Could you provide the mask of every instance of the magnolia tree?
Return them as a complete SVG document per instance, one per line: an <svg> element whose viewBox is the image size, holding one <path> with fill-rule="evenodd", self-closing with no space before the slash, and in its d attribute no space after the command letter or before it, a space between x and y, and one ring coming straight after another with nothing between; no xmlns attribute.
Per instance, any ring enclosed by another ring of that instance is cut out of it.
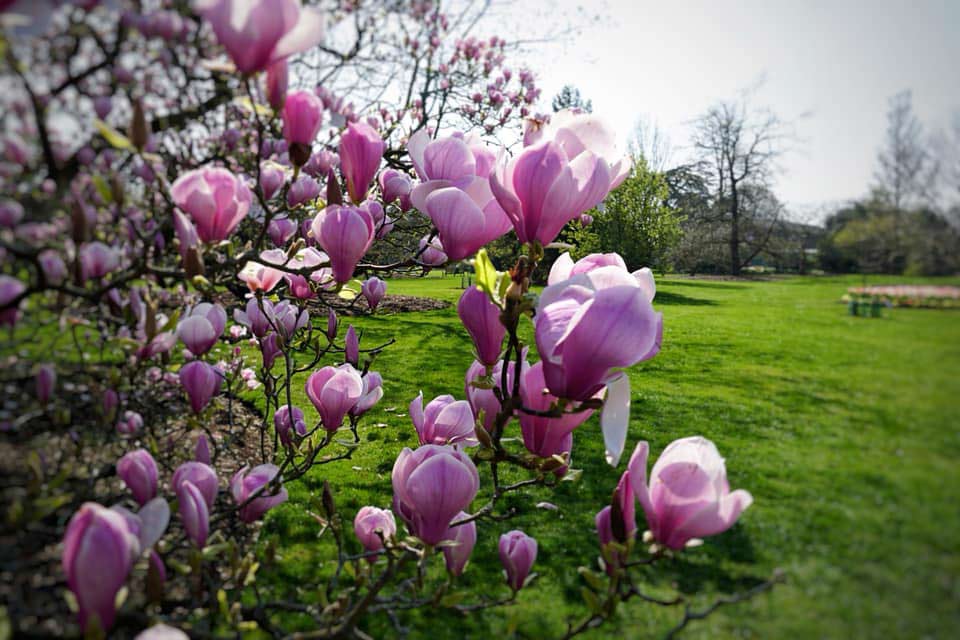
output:
<svg viewBox="0 0 960 640"><path fill-rule="evenodd" d="M300 0L197 0L193 2L1 2L4 33L0 317L6 336L0 421L11 479L4 481L4 599L16 633L157 638L230 636L256 630L277 637L365 637L370 616L443 607L465 612L510 605L531 580L538 552L537 530L510 530L503 496L579 477L570 467L573 436L603 439L608 464L618 466L627 449L630 390L626 369L659 353L664 318L653 307L655 284L649 269L630 272L615 253L557 260L540 294L531 290L529 276L565 224L598 204L631 171L609 128L592 115L567 112L530 120L516 152L490 146L474 133L500 135L528 116L538 94L531 73L508 70L503 39L458 37L454 17L435 2L301 6ZM323 483L320 535L336 541L335 574L311 591L325 593L323 602L281 600L263 580L275 552L258 547L256 524L288 498L287 487L326 465L345 464L359 445L365 415L384 398L384 378L371 366L390 344L366 344L345 316L377 312L391 276L473 259L478 285L464 291L456 310L475 347L475 363L449 383L453 396L404 398L419 445L403 449L392 465L392 490L353 514L337 509L337 487ZM723 460L712 442L696 436L670 443L648 473L648 443L637 442L619 482L595 516L599 558L584 558L584 618L569 621L566 638L600 625L627 599L676 606L643 593L636 570L729 528L752 502L749 492L729 490ZM450 598L480 536L497 536L506 584ZM370 60L393 65L409 90L370 99L370 86L351 89ZM497 273L482 247L512 231L523 249L510 271ZM750 591L682 616L681 626ZM401 257L388 263L369 260L384 243ZM298 64L327 82L294 90L309 75ZM531 322L535 345L521 341L521 324ZM441 564L452 580L429 579ZM635 516L638 502L647 526L643 534ZM453 113L460 130L441 131ZM296 403L293 390L302 388L309 403ZM601 429L584 425L596 411Z"/></svg>

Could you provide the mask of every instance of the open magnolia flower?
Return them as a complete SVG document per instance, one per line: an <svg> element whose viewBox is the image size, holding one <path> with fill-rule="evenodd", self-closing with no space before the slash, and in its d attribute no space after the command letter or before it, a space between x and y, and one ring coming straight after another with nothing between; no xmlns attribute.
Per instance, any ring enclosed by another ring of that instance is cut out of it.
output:
<svg viewBox="0 0 960 640"><path fill-rule="evenodd" d="M682 549L692 540L718 534L730 528L753 501L751 494L743 489L730 492L724 461L714 444L702 436L681 438L668 445L654 465L648 483L646 469L649 446L646 442L639 442L627 466L630 484L645 513L652 537L655 541L672 549Z"/></svg>
<svg viewBox="0 0 960 640"><path fill-rule="evenodd" d="M655 289L649 271L630 274L617 254L595 254L567 267L569 255L551 276L554 282L544 289L540 296L536 315L535 332L537 347L542 359L544 380L549 391L560 399L584 401L607 387L607 394L601 419L608 463L617 464L624 447L629 416L630 388L628 378L621 370L658 354L662 336L662 314L654 311L651 303ZM572 274L568 279L556 281L567 273Z"/></svg>
<svg viewBox="0 0 960 640"><path fill-rule="evenodd" d="M248 73L264 70L273 63L305 50L319 43L324 37L324 16L318 8L301 6L300 0L194 0L193 8L210 22L217 37L232 59L238 71Z"/></svg>
<svg viewBox="0 0 960 640"><path fill-rule="evenodd" d="M481 247L509 231L511 224L506 214L493 196L488 179L494 163L494 154L478 139L457 134L432 141L424 129L410 137L407 147L416 172L421 181L411 192L410 199L415 207L430 218L436 227L445 252L451 260L460 260L473 254Z"/></svg>
<svg viewBox="0 0 960 640"><path fill-rule="evenodd" d="M527 131L524 138L525 149L508 161L502 161L490 176L490 185L493 193L512 223L520 241L526 243L537 241L544 245L551 243L566 223L600 203L612 189L616 188L628 175L632 161L617 148L614 131L595 116L565 110L553 115L550 123Z"/></svg>

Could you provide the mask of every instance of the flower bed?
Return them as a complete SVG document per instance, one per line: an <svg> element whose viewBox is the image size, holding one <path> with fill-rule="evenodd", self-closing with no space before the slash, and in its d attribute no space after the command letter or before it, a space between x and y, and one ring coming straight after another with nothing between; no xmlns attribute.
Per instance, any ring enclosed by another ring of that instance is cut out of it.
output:
<svg viewBox="0 0 960 640"><path fill-rule="evenodd" d="M877 285L861 287L850 287L844 299L845 303L855 298L862 302L866 299L876 298L882 303L897 307L934 308L960 308L960 287L950 286L922 285Z"/></svg>

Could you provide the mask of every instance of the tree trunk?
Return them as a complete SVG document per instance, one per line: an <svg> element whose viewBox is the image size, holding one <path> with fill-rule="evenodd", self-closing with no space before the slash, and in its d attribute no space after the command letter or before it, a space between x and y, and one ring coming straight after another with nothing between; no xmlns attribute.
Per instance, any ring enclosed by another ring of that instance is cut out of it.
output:
<svg viewBox="0 0 960 640"><path fill-rule="evenodd" d="M731 205L730 209L731 215L730 240L731 274L735 276L739 275L741 270L740 254L739 247L740 242L739 235L739 200L736 182L731 180Z"/></svg>

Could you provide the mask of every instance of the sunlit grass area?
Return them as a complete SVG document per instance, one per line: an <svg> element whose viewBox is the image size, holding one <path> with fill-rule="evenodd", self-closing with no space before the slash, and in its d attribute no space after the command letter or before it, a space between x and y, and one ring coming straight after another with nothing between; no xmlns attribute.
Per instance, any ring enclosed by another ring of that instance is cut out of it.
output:
<svg viewBox="0 0 960 640"><path fill-rule="evenodd" d="M650 441L653 457L675 438L701 433L715 442L726 460L732 488L748 488L756 501L733 529L649 570L646 591L654 596L689 595L694 608L703 608L723 594L748 589L782 567L788 579L771 594L725 608L685 631L686 637L947 638L960 626L960 365L960 311L893 309L880 319L852 318L838 301L849 285L863 283L860 278L793 278L764 281L695 280L660 277L655 305L666 315L661 355L630 371L633 389L629 449L641 438ZM397 339L373 364L384 376L385 397L360 426L362 445L350 459L315 469L305 483L290 484L291 502L270 513L264 539L282 540L279 571L261 576L292 592L307 588L335 569L327 540L317 541L318 525L303 507L318 503L323 479L330 479L346 528L361 505L389 506L390 472L396 453L417 441L405 408L420 389L428 399L445 392L464 397L459 381L472 359L470 342L452 306L446 310L351 319L362 332L364 346ZM433 609L421 618L403 618L413 637L553 637L562 634L568 619L585 614L578 565L594 565L598 553L593 516L607 500L620 472L605 465L596 416L575 432L573 466L583 470L581 481L515 495L504 504L522 507L522 515L502 523L485 521L464 580L491 598L506 596L495 544L501 532L521 527L540 541L536 584L522 592L515 607L465 616ZM632 602L622 607L614 622L588 637L658 637L676 623L683 611ZM389 281L388 293L426 296L455 302L461 292L461 276ZM366 624L378 638L395 635L389 620L372 616ZM294 402L313 413L298 383ZM558 506L556 511L535 508L543 500Z"/></svg>

